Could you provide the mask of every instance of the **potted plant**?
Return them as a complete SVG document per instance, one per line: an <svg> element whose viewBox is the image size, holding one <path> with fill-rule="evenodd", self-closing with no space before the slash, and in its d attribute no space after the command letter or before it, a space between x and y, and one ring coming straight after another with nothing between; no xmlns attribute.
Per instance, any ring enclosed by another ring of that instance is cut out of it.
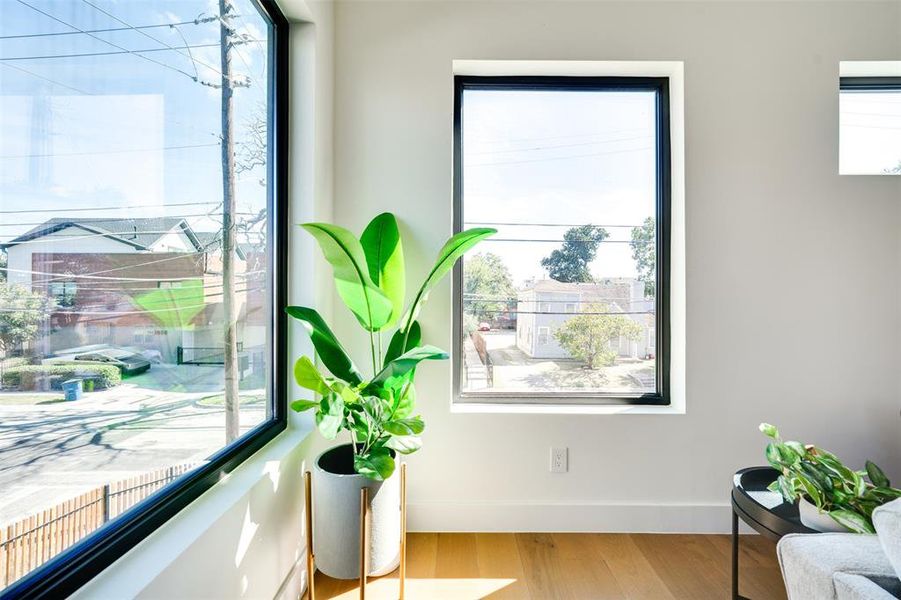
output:
<svg viewBox="0 0 901 600"><path fill-rule="evenodd" d="M313 467L314 486L314 544L318 568L331 577L349 579L359 577L359 500L361 487L368 487L371 501L371 523L370 576L393 571L399 559L399 485L396 470L397 454L410 454L420 448L424 422L415 413L415 370L420 361L448 359L447 352L422 343L422 332L417 317L432 288L451 270L458 259L482 240L497 232L490 228L473 228L454 235L442 247L434 264L405 309L406 274L401 239L394 215L382 212L369 223L358 240L349 230L323 222L300 225L315 238L332 269L339 297L368 334L371 374L366 375L354 362L318 312L309 307L289 306L286 312L305 326L325 373L306 355L297 360L293 372L299 386L317 393L319 400L297 400L290 405L294 411L313 411L318 430L328 440L336 439L340 432L348 432L349 442L329 449L317 458ZM382 336L394 329L389 339Z"/></svg>
<svg viewBox="0 0 901 600"><path fill-rule="evenodd" d="M761 422L759 430L773 440L765 447L768 463L780 472L779 478L770 485L770 490L779 492L787 502L798 502L801 521L806 526L819 531L849 531L859 533L873 533L872 512L878 506L901 497L901 490L891 487L890 482L882 470L870 460L866 461L865 470L857 471L848 468L834 455L813 445L805 445L795 441L783 441L776 426Z"/></svg>

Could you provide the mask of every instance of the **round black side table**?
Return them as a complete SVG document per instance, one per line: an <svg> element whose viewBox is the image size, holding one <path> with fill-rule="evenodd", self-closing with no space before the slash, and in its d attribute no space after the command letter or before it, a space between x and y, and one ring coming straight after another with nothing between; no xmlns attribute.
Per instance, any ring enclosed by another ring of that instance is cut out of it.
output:
<svg viewBox="0 0 901 600"><path fill-rule="evenodd" d="M769 466L744 468L734 475L731 497L732 515L732 600L748 600L739 595L738 585L739 549L738 522L739 518L760 534L775 542L788 533L819 533L805 526L801 523L797 504L787 503L779 493L768 491L767 486L778 478L778 472Z"/></svg>

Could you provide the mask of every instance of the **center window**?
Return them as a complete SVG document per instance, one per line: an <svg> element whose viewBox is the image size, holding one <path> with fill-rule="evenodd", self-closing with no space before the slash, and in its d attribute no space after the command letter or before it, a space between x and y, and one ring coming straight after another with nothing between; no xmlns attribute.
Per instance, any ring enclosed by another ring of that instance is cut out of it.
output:
<svg viewBox="0 0 901 600"><path fill-rule="evenodd" d="M486 226L499 230L478 252L467 256L455 275L455 388L459 402L642 404L668 404L668 335L670 167L668 78L635 77L455 77L455 228Z"/></svg>

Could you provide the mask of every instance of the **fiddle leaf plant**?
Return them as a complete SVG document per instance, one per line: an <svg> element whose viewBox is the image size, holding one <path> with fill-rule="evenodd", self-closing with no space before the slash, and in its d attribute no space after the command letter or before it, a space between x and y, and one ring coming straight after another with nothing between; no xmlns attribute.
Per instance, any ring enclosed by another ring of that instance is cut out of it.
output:
<svg viewBox="0 0 901 600"><path fill-rule="evenodd" d="M374 480L388 479L396 468L393 453L409 454L421 448L421 436L425 426L420 416L414 416L416 397L414 383L416 368L423 360L445 360L449 355L439 348L422 343L422 332L417 318L432 288L449 273L458 259L484 239L496 233L494 228L473 228L454 235L442 247L435 262L409 305L405 307L406 275L401 236L394 215L386 212L377 216L367 225L359 239L347 229L326 223L308 223L300 226L314 237L332 269L338 295L369 336L371 376L364 375L318 312L309 307L289 306L285 312L302 323L309 335L320 364L328 371L322 372L311 357L303 356L296 361L293 374L299 386L315 393L320 400L297 400L290 405L295 412L312 411L319 431L327 439L334 439L343 431L348 431L354 454L353 466L357 473ZM384 349L382 334L396 328Z"/></svg>
<svg viewBox="0 0 901 600"><path fill-rule="evenodd" d="M872 511L882 504L901 497L901 490L891 487L889 480L881 469L871 461L866 461L865 470L853 470L847 467L834 455L816 446L795 441L783 441L776 426L765 423L759 425L760 431L772 440L766 447L766 460L781 474L769 487L770 491L779 492L787 502L793 503L803 497L816 506L819 511L829 514L836 522L851 532L860 533L874 533Z"/></svg>

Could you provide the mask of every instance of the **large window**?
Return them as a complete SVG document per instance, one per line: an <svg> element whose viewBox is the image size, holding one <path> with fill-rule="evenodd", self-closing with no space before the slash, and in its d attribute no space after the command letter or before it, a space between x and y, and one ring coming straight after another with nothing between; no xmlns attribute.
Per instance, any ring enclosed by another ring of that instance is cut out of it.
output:
<svg viewBox="0 0 901 600"><path fill-rule="evenodd" d="M283 372L284 238L287 23L270 0L20 0L0 3L0 490L0 591L2 597L64 597L181 509L285 426Z"/></svg>
<svg viewBox="0 0 901 600"><path fill-rule="evenodd" d="M629 77L501 77L457 76L456 81L455 132L455 229L489 225L499 232L466 258L455 274L455 389L458 402L622 403L668 404L668 335L670 167L668 79Z"/></svg>
<svg viewBox="0 0 901 600"><path fill-rule="evenodd" d="M901 175L901 77L888 77L842 77L840 83L840 174L856 174Z"/></svg>

